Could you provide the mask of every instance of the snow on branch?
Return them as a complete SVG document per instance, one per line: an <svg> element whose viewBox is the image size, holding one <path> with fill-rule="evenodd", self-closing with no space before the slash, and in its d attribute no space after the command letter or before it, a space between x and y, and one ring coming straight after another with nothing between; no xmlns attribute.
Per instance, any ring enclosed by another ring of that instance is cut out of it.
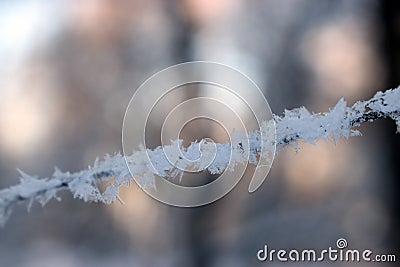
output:
<svg viewBox="0 0 400 267"><path fill-rule="evenodd" d="M28 201L28 211L33 202L37 201L43 206L53 198L58 199L57 192L64 189L70 190L74 197L86 201L98 202L109 204L117 200L122 201L118 196L119 186L128 184L133 175L139 178L141 186L153 186L156 173L168 179L182 177L183 172L171 164L166 158L164 152L173 147L172 146L158 147L153 150L143 148L129 156L125 157L119 153L112 156L106 155L101 161L97 160L88 169L73 173L60 171L56 168L51 178L40 178L29 175L19 170L20 174L20 183L0 191L0 225L4 225L12 211L13 207L18 203ZM391 118L397 123L397 132L400 132L400 87L394 89L376 93L374 97L366 101L359 101L351 107L347 107L345 100L341 98L334 108L324 113L313 114L304 107L292 110L285 110L283 116L274 116L276 131L276 148L279 150L289 145L297 145L299 140L313 144L317 139L331 139L335 142L342 137L356 136L361 134L355 128L366 122L371 122L380 118ZM244 135L241 135L231 143L216 144L216 156L212 164L206 168L211 174L221 174L228 165L232 149L243 149L241 145L242 141L248 141L250 148L250 158L243 157L233 159L237 164L246 161L252 164L257 164L257 157L261 152L261 143L267 140L260 140L260 132L271 126L271 122L264 122L260 130L248 134L248 140L242 140ZM206 148L204 141L193 143L187 148L182 148L187 158L198 158L199 147ZM106 181L112 181L104 190L100 190L100 184ZM150 158L154 169L150 168L148 157ZM182 146L182 140L176 140L179 146ZM127 162L130 166L131 174L127 166Z"/></svg>

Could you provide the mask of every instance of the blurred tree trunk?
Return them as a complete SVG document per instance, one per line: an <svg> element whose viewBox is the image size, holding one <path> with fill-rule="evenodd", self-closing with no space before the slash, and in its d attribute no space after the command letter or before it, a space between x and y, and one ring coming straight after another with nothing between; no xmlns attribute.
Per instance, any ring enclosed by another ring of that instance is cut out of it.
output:
<svg viewBox="0 0 400 267"><path fill-rule="evenodd" d="M172 216L178 215L183 225L184 229L178 229L176 238L179 239L181 244L183 244L182 248L192 264L193 267L199 267L210 266L212 261L211 249L206 245L207 229L204 224L209 219L211 206L207 204L207 206L196 208L177 208L176 212ZM176 22L182 26L176 41L176 58L178 59L178 63L186 62L195 60L193 48L193 39L194 29L192 24L188 21L181 18L183 20ZM185 94L184 98L187 99L196 97L195 93L191 90ZM183 137L184 140L188 140L188 138ZM208 180L206 176L203 179ZM183 233L183 241L181 239Z"/></svg>
<svg viewBox="0 0 400 267"><path fill-rule="evenodd" d="M382 44L383 56L387 66L387 84L384 88L394 88L400 85L400 2L393 0L386 0L381 2L380 16L382 25ZM389 238L395 248L400 248L400 231L398 227L400 223L400 195L397 193L400 188L400 167L399 163L400 139L399 135L394 136L395 126L392 122L386 122L391 124L387 127L383 128L384 130L382 142L389 142L385 144L388 152L387 159L388 159L387 166L393 169L388 171L388 173L392 173L389 184L393 185L391 193L387 200L389 205L392 210L391 214L394 222L391 228L393 235Z"/></svg>

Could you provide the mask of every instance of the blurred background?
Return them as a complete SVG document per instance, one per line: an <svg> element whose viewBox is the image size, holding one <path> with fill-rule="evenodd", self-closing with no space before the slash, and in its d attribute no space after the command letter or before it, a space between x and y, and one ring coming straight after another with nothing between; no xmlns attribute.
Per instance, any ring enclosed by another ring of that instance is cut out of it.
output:
<svg viewBox="0 0 400 267"><path fill-rule="evenodd" d="M151 75L173 64L194 60L209 60L227 64L240 70L254 80L264 92L275 114L303 105L313 112L328 111L342 96L351 104L358 100L370 98L376 91L397 87L400 83L400 3L396 1L352 0L266 0L262 1L196 0L157 1L65 0L56 1L34 0L1 0L0 6L0 189L18 183L16 168L44 177L50 176L55 165L64 171L77 171L93 163L96 157L121 150L121 129L124 112L135 89ZM267 181L252 195L247 193L249 179L243 179L235 189L221 200L203 207L190 209L174 208L155 201L139 190L135 184L121 193L126 206L116 203L110 206L86 203L73 199L68 191L61 194L62 202L52 201L42 209L37 203L28 214L25 204L17 207L7 225L0 230L0 266L221 266L257 266L265 264L257 261L256 252L266 244L272 248L323 249L334 245L338 237L346 238L352 248L370 249L377 253L398 253L400 245L399 210L400 167L398 160L400 141L393 121L383 120L361 126L363 136L340 141L337 145L320 141L315 145L301 144L298 154L290 147L278 153ZM386 263L371 266L391 266Z"/></svg>

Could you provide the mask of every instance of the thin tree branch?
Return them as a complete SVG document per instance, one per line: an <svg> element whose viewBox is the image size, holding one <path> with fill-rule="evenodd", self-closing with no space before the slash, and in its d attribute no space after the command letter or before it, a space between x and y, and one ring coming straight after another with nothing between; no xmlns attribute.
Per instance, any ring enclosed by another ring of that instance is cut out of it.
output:
<svg viewBox="0 0 400 267"><path fill-rule="evenodd" d="M58 191L65 189L69 190L75 198L79 198L85 201L91 201L109 204L118 199L118 186L128 184L133 175L139 177L141 186L154 186L154 173L148 167L148 154L158 174L166 178L182 177L183 172L175 168L165 157L163 148L158 147L153 150L142 149L125 158L119 153L112 156L106 155L102 161L97 160L88 169L73 173L65 172L56 169L51 177L40 179L20 171L20 183L0 191L0 225L5 224L13 208L17 203L29 201L28 210L35 200L44 205L52 198L60 199L56 195ZM397 124L397 132L400 132L400 86L399 88L376 93L374 97L366 101L359 101L351 107L347 107L346 102L342 99L328 112L315 114L311 113L304 107L292 110L286 110L283 116L274 116L276 131L276 147L277 151L289 145L297 145L299 140L313 144L317 139L332 139L335 143L339 138L360 135L359 131L354 129L366 122L370 122L383 118L392 118ZM211 173L215 174L223 172L228 165L231 145L227 142L220 144L216 144L217 152L215 159L207 169ZM237 163L248 161L253 164L257 164L257 157L261 152L260 132L265 127L271 127L271 122L265 122L260 130L247 135L249 145L250 158L244 158L237 159ZM189 157L197 157L193 151L197 151L202 142L192 143L188 148L184 149ZM114 180L101 192L99 188L99 184L110 179ZM241 140L232 149L243 149ZM132 165L130 173L125 161Z"/></svg>

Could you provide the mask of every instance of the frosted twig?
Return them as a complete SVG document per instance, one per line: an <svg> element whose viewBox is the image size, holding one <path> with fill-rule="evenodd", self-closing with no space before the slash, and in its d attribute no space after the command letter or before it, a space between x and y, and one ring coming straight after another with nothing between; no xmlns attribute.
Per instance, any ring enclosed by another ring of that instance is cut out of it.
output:
<svg viewBox="0 0 400 267"><path fill-rule="evenodd" d="M119 186L129 183L132 178L123 156L119 153L112 156L106 155L102 161L97 160L88 169L73 173L65 172L56 169L51 177L40 179L20 171L20 183L0 191L0 225L4 225L12 210L13 206L20 202L29 201L28 210L34 201L38 201L41 205L45 205L51 198L57 198L57 192L63 189L67 189L77 198L87 201L101 202L109 204L119 199L118 192ZM374 97L366 101L360 101L348 108L344 99L340 99L334 108L327 112L315 114L311 113L304 107L292 110L286 110L283 116L274 116L276 131L276 145L277 151L288 145L297 145L299 140L313 144L318 139L331 139L335 142L341 137L346 137L360 135L359 131L354 129L363 123L381 118L391 118L397 123L397 132L400 132L400 86L399 88L376 93ZM182 177L183 172L177 169L165 158L162 146L152 150L139 150L126 158L133 175L140 178L140 186L154 186L154 173L148 166L147 152L157 172L166 178ZM213 174L222 173L228 165L231 145L231 143L216 144L217 152L214 162L206 169ZM250 160L244 157L235 159L237 163L248 161L254 165L257 161L257 157L261 151L260 131L265 127L271 126L271 122L264 122L262 128L258 131L249 133L248 138L250 149ZM184 149L187 158L198 156L200 141ZM99 188L99 182L113 180L102 192ZM237 142L233 149L242 149L241 142ZM181 145L181 139L176 141Z"/></svg>

